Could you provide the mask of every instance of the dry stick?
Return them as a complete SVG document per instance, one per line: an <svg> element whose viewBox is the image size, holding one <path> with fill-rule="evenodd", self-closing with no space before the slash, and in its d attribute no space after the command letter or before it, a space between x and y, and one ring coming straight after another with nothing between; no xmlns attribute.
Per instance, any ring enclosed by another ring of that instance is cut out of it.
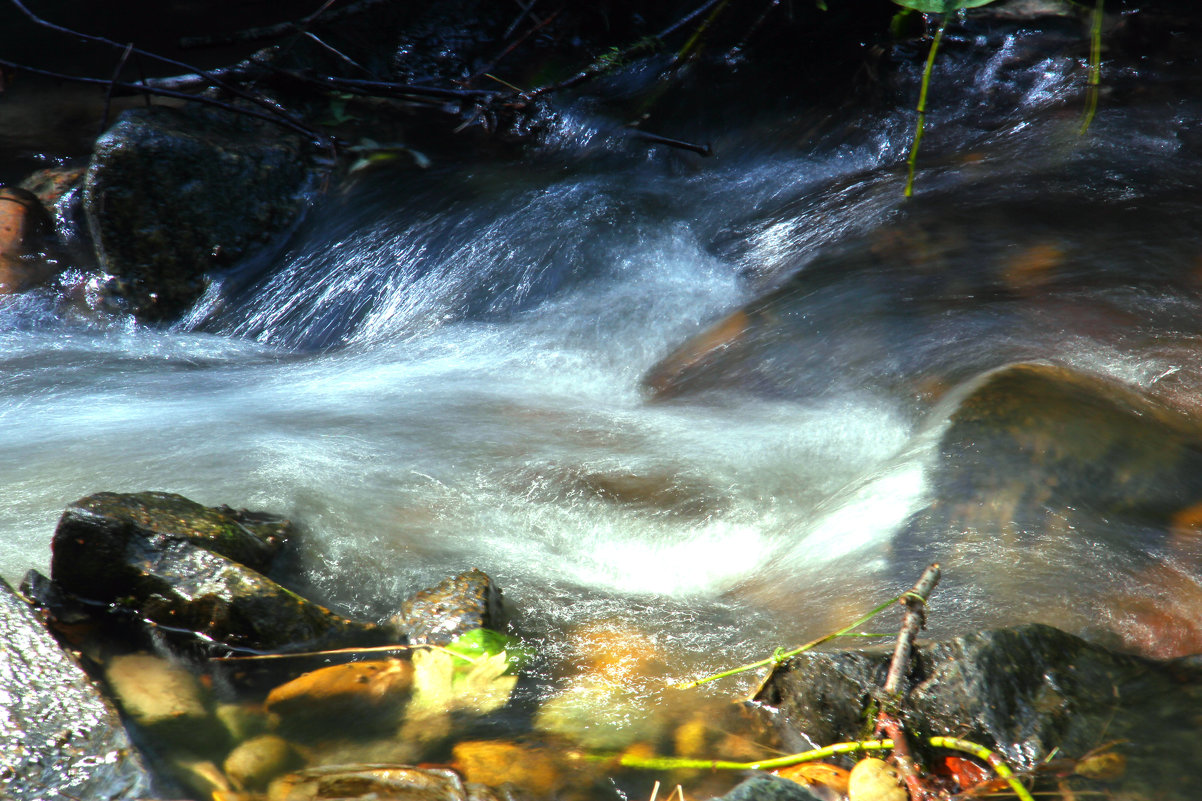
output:
<svg viewBox="0 0 1202 801"><path fill-rule="evenodd" d="M920 778L901 724L890 708L900 700L902 680L909 667L914 638L925 624L925 605L930 594L940 578L940 566L936 563L929 566L911 590L900 597L906 608L900 628L895 649L883 690L883 701L876 725L876 736L884 734L895 743L891 758L901 773L913 801L920 801L934 797Z"/></svg>

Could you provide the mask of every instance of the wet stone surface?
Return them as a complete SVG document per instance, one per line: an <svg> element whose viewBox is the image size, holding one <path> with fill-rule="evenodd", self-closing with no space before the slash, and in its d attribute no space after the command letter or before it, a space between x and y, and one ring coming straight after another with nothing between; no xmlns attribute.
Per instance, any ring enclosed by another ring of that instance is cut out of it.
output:
<svg viewBox="0 0 1202 801"><path fill-rule="evenodd" d="M1193 799L1202 771L1190 754L1202 746L1197 709L1202 708L1202 674L1197 663L1184 660L1161 662L1112 652L1045 625L1029 625L981 632L919 647L908 677L910 688L903 702L908 730L916 737L947 735L962 737L999 752L1016 770L1033 770L1052 756L1078 758L1115 740L1129 767L1117 786L1137 798ZM865 738L869 704L884 681L890 657L889 652L802 653L777 668L755 698L780 714L777 722L798 749ZM1160 769L1166 759L1177 762L1179 773L1169 778ZM1155 788L1155 796L1140 795Z"/></svg>
<svg viewBox="0 0 1202 801"><path fill-rule="evenodd" d="M224 269L290 223L300 211L310 174L298 138L230 113L193 108L183 110L155 107L128 111L98 141L84 182L83 203L101 268L115 277L108 290L115 299L143 320L172 319L199 298L212 271Z"/></svg>
<svg viewBox="0 0 1202 801"><path fill-rule="evenodd" d="M31 801L53 796L99 799L134 799L150 795L152 780L126 733L116 712L103 698L76 661L62 650L25 603L0 579L0 787L0 796L15 801Z"/></svg>

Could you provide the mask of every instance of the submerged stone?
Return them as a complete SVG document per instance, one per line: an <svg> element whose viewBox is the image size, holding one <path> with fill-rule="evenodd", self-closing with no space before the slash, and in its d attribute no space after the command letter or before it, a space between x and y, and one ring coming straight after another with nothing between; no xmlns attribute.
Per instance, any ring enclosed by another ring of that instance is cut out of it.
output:
<svg viewBox="0 0 1202 801"><path fill-rule="evenodd" d="M156 742L206 754L214 753L227 746L226 731L212 714L206 694L193 672L159 656L141 653L117 656L110 660L104 671L105 679L122 712Z"/></svg>
<svg viewBox="0 0 1202 801"><path fill-rule="evenodd" d="M1154 798L1194 799L1202 770L1191 756L1202 744L1196 714L1184 710L1202 709L1202 671L1189 661L1159 662L1131 655L1117 654L1049 626L1033 624L1014 628L985 631L918 647L908 676L909 688L902 703L907 730L916 738L947 734L976 742L1000 753L1017 770L1032 770L1052 756L1078 758L1107 743L1119 740L1117 750L1127 758L1129 769L1116 785L1133 796L1149 790ZM754 699L775 712L774 720L796 747L863 739L871 730L870 704L884 681L891 654L883 651L800 654L775 669Z"/></svg>
<svg viewBox="0 0 1202 801"><path fill-rule="evenodd" d="M222 765L224 772L234 786L240 789L253 790L264 790L271 779L281 774L301 767L303 760L291 743L277 735L265 734L242 743L229 753Z"/></svg>
<svg viewBox="0 0 1202 801"><path fill-rule="evenodd" d="M821 801L820 798L798 783L785 779L767 775L749 778L716 801Z"/></svg>
<svg viewBox="0 0 1202 801"><path fill-rule="evenodd" d="M414 667L408 660L388 659L332 665L306 673L271 690L264 703L268 711L280 716L283 724L291 731L298 731L318 738L329 737L333 731L346 732L359 736L396 728L400 711L409 696L414 680Z"/></svg>
<svg viewBox="0 0 1202 801"><path fill-rule="evenodd" d="M269 801L316 801L358 798L386 798L395 801L495 801L496 796L484 786L466 784L456 772L446 769L420 768L404 765L336 765L309 769L288 775L272 782L267 794Z"/></svg>
<svg viewBox="0 0 1202 801"><path fill-rule="evenodd" d="M151 796L152 780L137 752L133 748L115 710L109 706L77 662L61 648L21 598L0 579L0 755L0 796L15 801L30 801L52 797L72 797L113 801Z"/></svg>

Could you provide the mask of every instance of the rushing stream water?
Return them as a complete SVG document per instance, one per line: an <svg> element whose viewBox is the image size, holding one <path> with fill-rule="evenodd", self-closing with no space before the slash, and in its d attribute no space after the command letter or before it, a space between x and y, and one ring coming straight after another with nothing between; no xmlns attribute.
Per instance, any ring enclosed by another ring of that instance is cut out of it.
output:
<svg viewBox="0 0 1202 801"><path fill-rule="evenodd" d="M678 679L749 660L823 633L913 583L915 563L947 556L948 542L919 543L913 560L890 558L891 539L935 494L932 444L973 378L1010 361L1041 359L1114 378L1188 410L1202 397L1202 249L1202 108L1188 81L1128 69L1085 136L1079 134L1084 74L1077 59L1052 52L1033 61L1023 37L1007 35L964 64L953 53L935 79L932 116L913 200L901 198L912 117L894 108L823 120L800 108L712 129L715 158L650 148L567 112L553 120L546 152L520 163L408 165L364 171L320 201L275 261L226 281L185 322L167 330L56 313L53 300L34 294L0 298L0 574L15 583L28 567L47 568L51 533L64 504L93 491L172 490L197 501L282 512L303 526L297 588L355 618L383 618L409 593L475 565L497 580L524 630L551 649L590 622L647 632ZM1198 565L1138 544L1119 547L1087 526L1061 534L1080 543L1023 570L1027 546L999 537L979 555L1014 586L995 595L952 580L931 607L934 633L1033 619L1132 641L1089 590L1134 582L1131 562L1181 564L1195 592ZM656 399L642 379L655 364L704 327L774 289L795 314L709 372L685 365ZM790 291L790 276L811 270L816 282ZM1177 625L1202 627L1200 607Z"/></svg>

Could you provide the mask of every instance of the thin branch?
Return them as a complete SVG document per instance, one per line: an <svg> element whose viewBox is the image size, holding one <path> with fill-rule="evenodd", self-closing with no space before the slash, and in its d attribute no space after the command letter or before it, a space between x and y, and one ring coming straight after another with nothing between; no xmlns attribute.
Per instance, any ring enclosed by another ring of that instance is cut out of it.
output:
<svg viewBox="0 0 1202 801"><path fill-rule="evenodd" d="M29 73L57 79L90 85L107 86L160 96L194 102L249 116L279 125L326 144L333 142L330 138L299 123L293 122L290 118L238 106L209 97L153 86L64 74L32 67L6 60L0 59L0 65Z"/></svg>
<svg viewBox="0 0 1202 801"><path fill-rule="evenodd" d="M134 47L130 50L135 55L144 57L203 76L211 84L247 101L267 109L282 120L286 120L289 127L328 142L327 137L304 127L300 122L284 112L268 100L243 90L216 77L213 74L189 64ZM59 33L86 41L99 43L123 52L127 46L107 38L85 33L53 23L38 16L31 11L19 0L9 0L15 7L30 20L36 24Z"/></svg>
<svg viewBox="0 0 1202 801"><path fill-rule="evenodd" d="M658 144L689 151L708 157L713 155L712 147L708 144L702 145L682 140L674 139L636 129L630 134L635 138L654 144Z"/></svg>
<svg viewBox="0 0 1202 801"><path fill-rule="evenodd" d="M327 10L332 3L328 2L311 14L298 21L291 21L238 31L220 36L195 36L182 38L179 45L185 49L192 49L219 46L278 38L297 32L302 32L321 15L326 22L354 15L372 6L386 4L391 0L360 0L327 13Z"/></svg>
<svg viewBox="0 0 1202 801"><path fill-rule="evenodd" d="M493 71L498 63L524 42L532 35L558 17L563 10L562 6L548 17L538 22L504 48L498 56L491 62L467 79L466 84L471 84L480 77Z"/></svg>
<svg viewBox="0 0 1202 801"><path fill-rule="evenodd" d="M877 719L875 734L879 736L883 734L893 741L894 746L891 759L898 769L908 789L912 801L922 801L935 797L930 789L922 782L901 723L893 710L900 699L902 681L909 667L914 638L925 623L925 606L930 594L939 580L941 571L938 563L928 566L912 589L900 597L906 608L900 628L894 652L883 690L883 703Z"/></svg>
<svg viewBox="0 0 1202 801"><path fill-rule="evenodd" d="M112 74L106 93L104 110L100 129L102 132L107 129L110 116L112 97L113 99L113 88L119 77L133 48L132 41L125 48Z"/></svg>

